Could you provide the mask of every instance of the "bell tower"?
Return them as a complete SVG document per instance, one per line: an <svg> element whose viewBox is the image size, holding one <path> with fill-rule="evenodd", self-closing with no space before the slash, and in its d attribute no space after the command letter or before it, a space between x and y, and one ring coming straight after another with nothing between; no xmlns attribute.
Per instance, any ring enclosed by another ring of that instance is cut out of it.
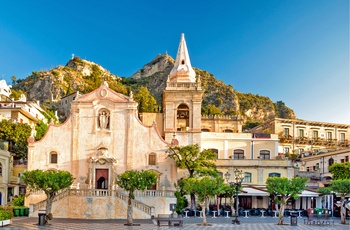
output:
<svg viewBox="0 0 350 230"><path fill-rule="evenodd" d="M191 144L200 144L201 122L201 105L203 94L201 87L200 77L196 75L195 71L192 68L185 40L184 35L182 33L174 66L168 77L166 88L163 93L164 123L165 140L171 142L175 134L181 146Z"/></svg>

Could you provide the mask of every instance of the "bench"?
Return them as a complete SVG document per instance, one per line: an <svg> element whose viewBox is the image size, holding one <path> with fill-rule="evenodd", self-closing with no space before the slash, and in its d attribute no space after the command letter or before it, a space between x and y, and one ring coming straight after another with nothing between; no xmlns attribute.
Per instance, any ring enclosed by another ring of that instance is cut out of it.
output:
<svg viewBox="0 0 350 230"><path fill-rule="evenodd" d="M330 214L309 214L307 219L304 219L304 224L309 225L331 225L331 222L334 226L334 220L330 220L329 215Z"/></svg>
<svg viewBox="0 0 350 230"><path fill-rule="evenodd" d="M173 225L176 226L182 226L183 224L182 215L166 214L158 214L157 221L157 225L160 226L161 226L162 223L164 223L169 226Z"/></svg>

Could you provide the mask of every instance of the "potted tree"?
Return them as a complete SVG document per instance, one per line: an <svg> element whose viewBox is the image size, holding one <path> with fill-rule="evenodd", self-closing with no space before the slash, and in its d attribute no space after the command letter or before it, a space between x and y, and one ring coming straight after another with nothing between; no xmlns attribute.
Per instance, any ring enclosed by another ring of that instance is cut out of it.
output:
<svg viewBox="0 0 350 230"><path fill-rule="evenodd" d="M14 214L13 213L11 210L7 210L2 207L0 207L0 226L3 226L10 225L12 222L11 218L12 219Z"/></svg>

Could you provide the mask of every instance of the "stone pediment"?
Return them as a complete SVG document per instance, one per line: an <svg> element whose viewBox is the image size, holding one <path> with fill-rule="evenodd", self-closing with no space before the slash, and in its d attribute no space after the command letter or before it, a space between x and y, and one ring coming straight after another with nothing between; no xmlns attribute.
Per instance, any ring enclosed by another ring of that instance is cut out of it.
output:
<svg viewBox="0 0 350 230"><path fill-rule="evenodd" d="M90 163L95 163L95 164L97 163L101 165L107 164L111 164L116 163L116 160L113 158L103 158L105 157L97 158L91 157L90 159Z"/></svg>
<svg viewBox="0 0 350 230"><path fill-rule="evenodd" d="M75 102L91 102L97 100L109 100L115 102L120 102L124 103L129 102L134 102L132 96L132 94L130 97L114 91L108 87L108 83L107 82L103 82L100 87L95 90L91 92L81 96L76 99Z"/></svg>

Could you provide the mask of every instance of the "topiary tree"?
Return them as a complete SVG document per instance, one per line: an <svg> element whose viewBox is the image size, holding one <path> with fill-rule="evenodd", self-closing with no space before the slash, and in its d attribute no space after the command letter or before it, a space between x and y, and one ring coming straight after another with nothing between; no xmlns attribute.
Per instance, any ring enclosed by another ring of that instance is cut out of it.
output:
<svg viewBox="0 0 350 230"><path fill-rule="evenodd" d="M157 173L156 173L152 171L147 171L129 170L119 175L116 182L120 187L124 189L129 193L128 197L127 218L127 225L131 226L133 225L133 221L132 212L133 214L132 200L135 198L134 193L135 190L142 190L142 191L156 183L157 179Z"/></svg>
<svg viewBox="0 0 350 230"><path fill-rule="evenodd" d="M181 169L188 169L188 178L192 178L196 176L204 176L206 175L217 176L217 172L215 162L217 158L217 154L209 149L205 149L201 151L199 145L191 145L180 147L182 146L169 147L169 153L168 157L174 160L177 167ZM190 193L191 197L191 209L195 209L195 195Z"/></svg>
<svg viewBox="0 0 350 230"><path fill-rule="evenodd" d="M275 204L280 203L279 216L278 225L283 225L284 217L284 212L285 206L287 202L290 198L296 199L300 196L297 195L302 193L302 192L306 187L307 178L296 177L296 178L289 179L285 177L269 177L266 182L266 187L269 193L275 197Z"/></svg>
<svg viewBox="0 0 350 230"><path fill-rule="evenodd" d="M24 172L22 178L27 187L31 189L44 191L47 197L46 200L46 213L45 224L48 224L53 217L52 212L52 204L54 199L60 190L67 188L73 183L73 176L67 171L60 170L56 171L43 171L38 169L36 170L28 171Z"/></svg>
<svg viewBox="0 0 350 230"><path fill-rule="evenodd" d="M346 195L350 194L350 179L339 179L331 182L331 187L332 191L336 192L336 193L340 194L341 198L341 224L346 224L346 209L345 205L347 201L345 200Z"/></svg>
<svg viewBox="0 0 350 230"><path fill-rule="evenodd" d="M223 179L221 178L215 178L207 176L206 177L198 178L189 178L184 180L184 190L191 194L194 194L198 196L198 200L202 209L202 213L203 217L202 221L202 225L207 225L207 223L205 209L206 208L208 199L220 193L223 188Z"/></svg>

